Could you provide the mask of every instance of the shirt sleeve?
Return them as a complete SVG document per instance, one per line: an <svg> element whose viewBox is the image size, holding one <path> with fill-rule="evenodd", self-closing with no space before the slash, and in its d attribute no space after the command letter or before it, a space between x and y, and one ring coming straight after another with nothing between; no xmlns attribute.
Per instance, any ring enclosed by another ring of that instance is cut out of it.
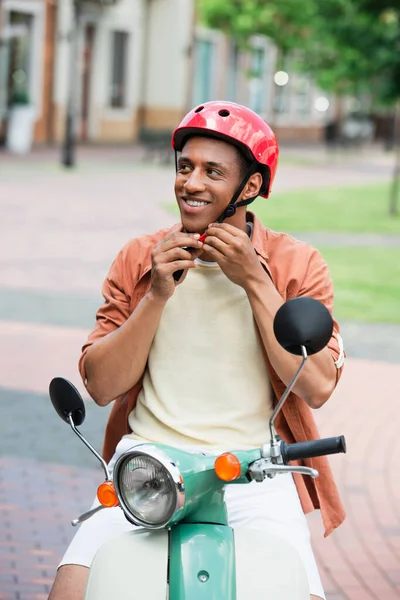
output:
<svg viewBox="0 0 400 600"><path fill-rule="evenodd" d="M328 344L329 348L337 369L337 382L339 379L343 369L345 354L343 342L340 332L340 327L333 315L334 301L334 286L326 263L318 251L315 250L310 260L306 274L298 294L298 296L308 296L320 301L327 307L332 316L334 325L332 336Z"/></svg>
<svg viewBox="0 0 400 600"><path fill-rule="evenodd" d="M124 289L123 274L123 257L122 250L112 264L108 274L102 286L102 294L104 298L104 302L98 310L96 314L96 324L82 348L82 353L79 362L79 370L84 383L86 382L86 376L84 366L84 362L87 351L90 346L103 337L120 327L130 316L130 298Z"/></svg>

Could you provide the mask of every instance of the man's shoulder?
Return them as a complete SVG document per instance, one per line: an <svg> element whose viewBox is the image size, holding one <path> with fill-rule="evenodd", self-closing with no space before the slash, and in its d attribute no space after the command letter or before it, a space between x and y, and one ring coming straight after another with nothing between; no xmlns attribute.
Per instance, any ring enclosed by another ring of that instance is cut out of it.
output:
<svg viewBox="0 0 400 600"><path fill-rule="evenodd" d="M281 260L282 256L287 256L288 260L291 260L292 255L295 254L303 259L307 256L311 256L318 252L315 248L308 243L299 239L292 235L286 232L274 230L265 226L255 217L256 226L258 233L258 240L269 260Z"/></svg>
<svg viewBox="0 0 400 600"><path fill-rule="evenodd" d="M319 251L308 243L299 239L288 233L271 229L264 226L258 221L256 228L256 235L257 243L256 250L263 255L272 278L278 290L283 294L288 293L295 296L304 284L312 282L317 278L325 278L326 264Z"/></svg>
<svg viewBox="0 0 400 600"><path fill-rule="evenodd" d="M288 233L265 228L266 232L266 236L269 254L271 258L276 255L280 255L283 253L295 253L303 258L307 256L310 256L318 252L317 249L307 242L299 239Z"/></svg>
<svg viewBox="0 0 400 600"><path fill-rule="evenodd" d="M274 274L276 279L293 287L293 285L299 285L311 276L316 271L327 268L324 259L318 250L307 242L298 239L292 235L285 232L280 232L268 229L266 233L268 242L268 262L270 269Z"/></svg>

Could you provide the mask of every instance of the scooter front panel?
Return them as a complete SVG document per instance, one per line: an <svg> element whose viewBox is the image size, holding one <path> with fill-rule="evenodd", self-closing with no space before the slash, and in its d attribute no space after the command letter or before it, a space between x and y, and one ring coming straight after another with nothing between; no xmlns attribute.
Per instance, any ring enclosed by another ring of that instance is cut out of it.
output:
<svg viewBox="0 0 400 600"><path fill-rule="evenodd" d="M168 531L164 530L148 531L141 530L125 533L101 547L97 553L91 566L84 600L163 600L167 599L168 543Z"/></svg>
<svg viewBox="0 0 400 600"><path fill-rule="evenodd" d="M230 527L210 524L180 524L172 528L170 535L170 565L169 576L171 600L236 600L235 557L233 531Z"/></svg>
<svg viewBox="0 0 400 600"><path fill-rule="evenodd" d="M235 545L237 600L309 600L310 594L306 572L303 562L298 552L289 542L272 534L261 531L244 528L234 528Z"/></svg>

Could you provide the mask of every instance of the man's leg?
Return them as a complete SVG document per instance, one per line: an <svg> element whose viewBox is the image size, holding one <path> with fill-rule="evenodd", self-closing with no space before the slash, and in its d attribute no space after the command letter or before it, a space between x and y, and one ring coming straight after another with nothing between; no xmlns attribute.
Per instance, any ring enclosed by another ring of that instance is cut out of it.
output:
<svg viewBox="0 0 400 600"><path fill-rule="evenodd" d="M122 511L119 507L103 509L81 524L66 552L57 571L56 577L48 600L83 600L87 581L89 568L96 553L100 547L108 541L128 531L133 531L136 527L127 521ZM116 452L108 466L110 471L121 454L134 446L135 442L124 437L117 446ZM92 508L99 505L96 497Z"/></svg>
<svg viewBox="0 0 400 600"><path fill-rule="evenodd" d="M48 600L83 600L88 576L88 568L78 565L64 565L59 568Z"/></svg>
<svg viewBox="0 0 400 600"><path fill-rule="evenodd" d="M100 547L108 541L118 537L126 532L136 529L136 527L127 521L120 507L115 507L102 510L86 521L82 523L70 544L57 571L56 577L48 600L83 600L89 569L95 555Z"/></svg>
<svg viewBox="0 0 400 600"><path fill-rule="evenodd" d="M268 532L287 540L298 552L303 561L308 580L311 600L325 600L323 588L310 541L310 534L293 479L291 475L280 475L273 479L258 483L253 482L247 485L239 484L227 485L225 496L228 512L228 522L233 527L245 527Z"/></svg>

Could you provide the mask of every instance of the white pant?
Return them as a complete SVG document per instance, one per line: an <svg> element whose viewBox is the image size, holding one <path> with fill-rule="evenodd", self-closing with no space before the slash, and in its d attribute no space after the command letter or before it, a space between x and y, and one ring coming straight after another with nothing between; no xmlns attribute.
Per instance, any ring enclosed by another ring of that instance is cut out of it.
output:
<svg viewBox="0 0 400 600"><path fill-rule="evenodd" d="M291 474L284 474L260 483L254 481L248 484L230 484L226 486L225 497L228 515L228 522L231 527L245 527L272 533L286 540L294 546L301 556L306 570L311 594L318 596L325 600L324 592L310 541L310 533L293 478ZM66 552L59 566L67 564L76 564L89 567L98 549L109 540L136 528L127 521L121 509L118 507L102 510L81 525ZM121 440L109 465L111 469L120 456L138 443L127 436ZM97 498L93 506L98 505Z"/></svg>

